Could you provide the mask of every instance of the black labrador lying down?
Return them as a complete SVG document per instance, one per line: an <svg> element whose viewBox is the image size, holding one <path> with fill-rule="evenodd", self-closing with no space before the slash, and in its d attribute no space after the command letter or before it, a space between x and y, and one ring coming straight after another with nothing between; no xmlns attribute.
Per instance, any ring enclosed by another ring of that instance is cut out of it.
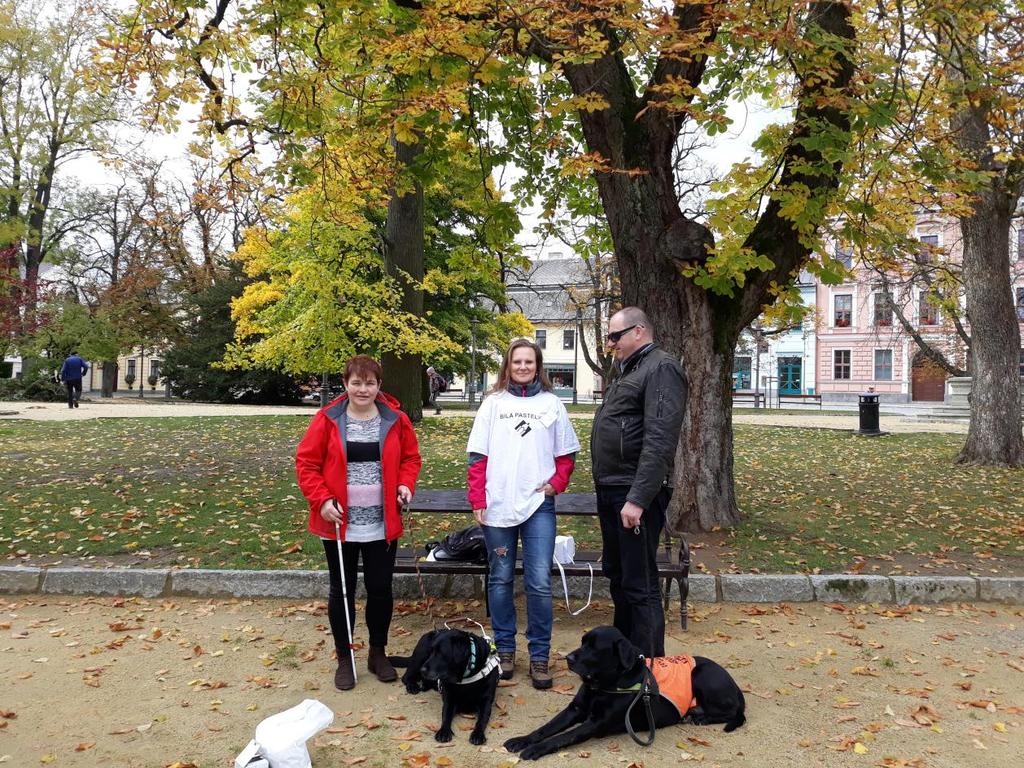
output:
<svg viewBox="0 0 1024 768"><path fill-rule="evenodd" d="M508 751L520 753L523 759L532 760L590 739L627 731L625 718L643 680L645 663L640 651L614 627L602 626L591 630L583 636L581 647L567 656L568 667L580 677L583 684L568 707L546 724L526 736L509 739L503 744ZM741 690L726 670L713 661L699 656L658 658L651 661L651 668L658 683L658 694L651 701L655 727L659 728L682 723L701 725L724 723L728 733L745 723L745 702ZM649 729L645 707L639 701L630 714L630 723L635 733L645 732Z"/></svg>
<svg viewBox="0 0 1024 768"><path fill-rule="evenodd" d="M497 657L486 640L472 633L457 629L427 631L418 641L410 657L392 656L388 658L394 666L407 668L401 679L409 693L416 694L437 687L442 695L442 722L434 738L439 742L449 742L453 739L452 723L455 712L476 713L477 720L468 740L477 746L486 742L485 730L491 716L500 672Z"/></svg>

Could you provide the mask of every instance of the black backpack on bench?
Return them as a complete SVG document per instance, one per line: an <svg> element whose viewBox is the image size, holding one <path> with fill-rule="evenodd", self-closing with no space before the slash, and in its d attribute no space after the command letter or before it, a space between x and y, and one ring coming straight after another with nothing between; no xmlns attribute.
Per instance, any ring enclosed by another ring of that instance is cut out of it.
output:
<svg viewBox="0 0 1024 768"><path fill-rule="evenodd" d="M487 551L483 533L480 525L474 525L451 533L439 541L433 542L427 545L427 549L436 561L447 560L487 564Z"/></svg>

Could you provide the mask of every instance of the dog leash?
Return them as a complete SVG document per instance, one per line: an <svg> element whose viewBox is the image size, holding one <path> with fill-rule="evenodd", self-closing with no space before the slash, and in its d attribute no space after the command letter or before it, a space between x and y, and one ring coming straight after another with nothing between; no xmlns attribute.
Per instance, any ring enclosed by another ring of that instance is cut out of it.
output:
<svg viewBox="0 0 1024 768"><path fill-rule="evenodd" d="M658 695L657 682L653 679L653 674L642 653L639 657L643 665L642 680L637 694L627 708L625 719L626 730L634 742L642 746L649 746L653 744L656 736L656 727L652 710L652 695ZM646 741L638 737L631 724L631 713L634 707L642 699L644 704L649 730L648 737Z"/></svg>
<svg viewBox="0 0 1024 768"><path fill-rule="evenodd" d="M412 519L413 507L411 499L402 508L403 513L408 512L408 525L410 534L410 538L413 542L413 557L418 583L422 598L426 604L429 620L435 629L437 625L434 615L433 606L433 599L427 595L420 566L420 559L416 551L415 544L415 535Z"/></svg>
<svg viewBox="0 0 1024 768"><path fill-rule="evenodd" d="M626 729L632 739L641 746L649 746L653 744L656 736L656 727L653 715L651 697L653 692L657 696L657 684L643 654L639 655L643 665L642 678L639 691L627 709L625 720ZM630 717L632 711L637 702L642 699L644 703L649 731L648 737L646 741L640 739L636 734L631 724ZM633 530L634 534L642 537L643 562L645 585L649 586L649 544L642 525L638 524ZM648 634L649 648L654 652L654 643L653 628L648 621ZM661 600L660 587L659 581L659 601Z"/></svg>

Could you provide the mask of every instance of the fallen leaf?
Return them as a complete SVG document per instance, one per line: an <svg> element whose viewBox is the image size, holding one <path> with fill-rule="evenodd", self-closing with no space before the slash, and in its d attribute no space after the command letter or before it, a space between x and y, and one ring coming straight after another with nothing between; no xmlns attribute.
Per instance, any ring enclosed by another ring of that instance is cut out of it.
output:
<svg viewBox="0 0 1024 768"><path fill-rule="evenodd" d="M74 752L82 752L90 749L95 746L95 742L81 742L75 747Z"/></svg>
<svg viewBox="0 0 1024 768"><path fill-rule="evenodd" d="M863 744L858 742L853 745L853 751L858 754L865 754L869 751L867 747Z"/></svg>

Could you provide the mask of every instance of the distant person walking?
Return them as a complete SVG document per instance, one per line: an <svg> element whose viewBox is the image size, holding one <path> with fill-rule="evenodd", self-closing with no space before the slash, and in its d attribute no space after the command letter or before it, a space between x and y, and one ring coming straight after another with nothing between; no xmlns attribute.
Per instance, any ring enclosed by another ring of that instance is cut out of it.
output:
<svg viewBox="0 0 1024 768"><path fill-rule="evenodd" d="M69 408L78 408L82 390L82 384L83 376L88 372L89 366L73 349L63 363L59 377L66 387Z"/></svg>
<svg viewBox="0 0 1024 768"><path fill-rule="evenodd" d="M437 373L434 366L427 367L427 373L429 381L429 404L435 408L435 415L441 415L441 410L438 399L440 393L446 390L446 383L443 377Z"/></svg>
<svg viewBox="0 0 1024 768"><path fill-rule="evenodd" d="M679 361L655 344L651 324L645 313L637 307L627 307L611 316L606 337L608 347L612 349L619 374L605 391L604 402L595 415L591 439L592 467L603 543L602 570L609 579L614 608L614 626L649 657L664 657L665 622L659 588L656 558L667 506L671 497L673 468L687 396L687 384Z"/></svg>

